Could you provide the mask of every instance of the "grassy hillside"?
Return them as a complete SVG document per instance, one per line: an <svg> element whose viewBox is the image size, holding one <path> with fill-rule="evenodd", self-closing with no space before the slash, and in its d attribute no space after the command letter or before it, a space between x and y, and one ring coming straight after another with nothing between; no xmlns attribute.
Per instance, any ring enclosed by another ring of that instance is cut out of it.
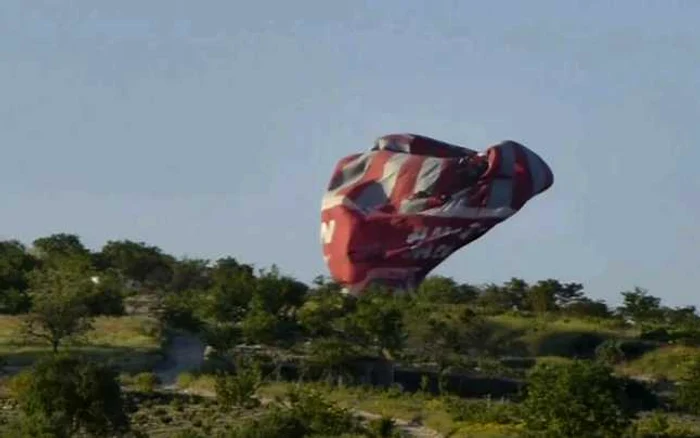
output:
<svg viewBox="0 0 700 438"><path fill-rule="evenodd" d="M667 345L647 353L638 358L618 367L618 370L622 373L631 376L636 376L650 378L656 380L660 379L669 380L678 380L686 375L687 367L694 358L700 357L700 348L696 347L686 346Z"/></svg>
<svg viewBox="0 0 700 438"><path fill-rule="evenodd" d="M83 352L98 359L113 361L126 369L142 369L149 368L153 362L159 359L163 341L163 334L157 321L153 318L145 316L124 316L122 317L97 317L94 322L92 331L88 333L84 342L67 346L68 350ZM5 361L8 366L23 366L34 362L38 357L50 353L50 347L47 343L31 342L25 342L21 335L21 320L18 316L2 315L0 319L0 355Z"/></svg>

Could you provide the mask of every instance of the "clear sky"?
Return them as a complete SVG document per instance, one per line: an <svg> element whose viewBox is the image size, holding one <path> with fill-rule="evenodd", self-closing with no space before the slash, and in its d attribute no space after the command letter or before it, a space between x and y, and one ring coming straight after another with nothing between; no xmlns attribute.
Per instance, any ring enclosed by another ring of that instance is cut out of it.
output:
<svg viewBox="0 0 700 438"><path fill-rule="evenodd" d="M515 276L531 281L550 277L583 283L591 296L618 303L620 291L639 285L672 305L700 304L700 122L700 1L446 1L442 0L316 1L47 1L3 0L0 4L0 236L26 242L56 232L76 232L91 249L120 238L146 241L178 256L214 258L227 254L262 267L274 264L305 282L325 272L319 239L320 199L337 158L369 148L377 136L394 132L415 132L479 149L507 138L525 143L549 162L555 174L554 186L480 240L460 250L435 271L468 283L501 282Z"/></svg>

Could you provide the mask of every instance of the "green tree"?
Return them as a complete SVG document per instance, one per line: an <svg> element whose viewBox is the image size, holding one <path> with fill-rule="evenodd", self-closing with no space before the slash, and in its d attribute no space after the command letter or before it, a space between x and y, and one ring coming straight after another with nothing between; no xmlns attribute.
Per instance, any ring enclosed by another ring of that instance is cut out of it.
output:
<svg viewBox="0 0 700 438"><path fill-rule="evenodd" d="M518 354L526 351L526 347L520 338L520 333L510 329L476 314L469 309L464 309L458 317L452 319L452 324L457 326L459 343L455 345L457 352L481 358L496 358L503 356Z"/></svg>
<svg viewBox="0 0 700 438"><path fill-rule="evenodd" d="M229 322L209 322L201 325L201 333L200 333L204 342L208 345L214 348L217 354L221 355L233 348L243 340L242 330L239 325Z"/></svg>
<svg viewBox="0 0 700 438"><path fill-rule="evenodd" d="M583 290L583 286L578 283L562 283L558 280L552 279L548 279L539 281L528 288L526 294L528 307L532 310L538 313L543 313L558 310L569 306L584 299Z"/></svg>
<svg viewBox="0 0 700 438"><path fill-rule="evenodd" d="M696 330L700 329L700 316L698 316L696 306L686 306L673 308L663 307L662 310L666 323L671 326L686 330Z"/></svg>
<svg viewBox="0 0 700 438"><path fill-rule="evenodd" d="M404 323L404 311L399 301L381 289L374 289L366 292L357 302L355 311L347 316L346 323L346 329L348 333L354 340L367 347L376 350L377 354L391 358L403 348L405 342Z"/></svg>
<svg viewBox="0 0 700 438"><path fill-rule="evenodd" d="M258 299L255 298L251 308L241 322L241 327L243 335L248 342L253 343L270 345L274 344L283 333L280 333L280 320L276 315L266 310L264 304Z"/></svg>
<svg viewBox="0 0 700 438"><path fill-rule="evenodd" d="M98 255L98 264L101 269L113 268L129 279L134 281L145 287L166 288L172 280L174 258L162 252L160 248L141 242L136 242L129 240L119 240L117 241L108 241Z"/></svg>
<svg viewBox="0 0 700 438"><path fill-rule="evenodd" d="M328 382L336 382L349 372L349 368L351 361L358 357L360 353L357 345L339 336L314 338L310 343L309 350L309 364L321 368Z"/></svg>
<svg viewBox="0 0 700 438"><path fill-rule="evenodd" d="M57 233L46 237L39 238L33 241L33 247L39 258L45 261L50 262L62 259L67 257L72 258L76 257L86 259L90 259L91 253L84 245L78 235L67 233Z"/></svg>
<svg viewBox="0 0 700 438"><path fill-rule="evenodd" d="M257 279L249 266L239 264L232 258L218 260L211 273L213 284L207 293L209 295L208 306L205 313L209 317L221 322L239 322L248 312L250 303L257 288Z"/></svg>
<svg viewBox="0 0 700 438"><path fill-rule="evenodd" d="M638 323L658 322L664 313L660 305L660 298L650 295L647 290L635 286L634 291L628 291L622 292L623 300L623 304L618 310L621 315Z"/></svg>
<svg viewBox="0 0 700 438"><path fill-rule="evenodd" d="M490 314L501 313L513 310L523 310L524 304L525 296L521 289L519 281L515 289L508 286L499 286L495 284L489 284L484 287L476 300L476 305Z"/></svg>
<svg viewBox="0 0 700 438"><path fill-rule="evenodd" d="M617 339L608 339L596 347L595 352L595 359L601 361L608 365L613 366L618 364L625 360L625 353L622 347L622 342Z"/></svg>
<svg viewBox="0 0 700 438"><path fill-rule="evenodd" d="M353 302L351 298L332 289L323 287L316 290L310 293L308 298L298 311L297 318L303 330L308 336L317 337L331 336L338 331L337 325L340 320L352 310Z"/></svg>
<svg viewBox="0 0 700 438"><path fill-rule="evenodd" d="M30 370L16 378L14 395L17 399L22 415L22 428L28 436L46 436L58 438L66 438L76 436L81 433L94 437L117 436L126 434L130 429L129 419L125 411L121 390L116 373L112 370L76 357L58 355L41 360Z"/></svg>
<svg viewBox="0 0 700 438"><path fill-rule="evenodd" d="M536 313L541 314L554 311L556 308L556 294L557 290L553 284L546 282L538 282L538 283L530 287L528 291L526 300L530 309Z"/></svg>
<svg viewBox="0 0 700 438"><path fill-rule="evenodd" d="M553 282L555 286L556 294L555 292L556 305L560 308L566 307L585 298L583 291L583 284L573 282L571 283L561 283L557 280L549 279L548 282Z"/></svg>
<svg viewBox="0 0 700 438"><path fill-rule="evenodd" d="M470 345L469 328L461 319L460 315L456 315L452 312L443 310L434 310L429 305L419 304L409 308L406 314L405 324L408 336L406 348L418 357L419 361L429 361L436 366L439 379L440 390L444 390L444 377L450 367L461 364L462 360L462 355L468 353Z"/></svg>
<svg viewBox="0 0 700 438"><path fill-rule="evenodd" d="M256 395L258 390L263 382L263 377L261 368L259 364L252 360L245 360L241 359L236 362L234 373L221 373L216 376L215 381L215 388L217 400L222 406L228 409L235 407L240 407L248 409L259 406L260 402Z"/></svg>
<svg viewBox="0 0 700 438"><path fill-rule="evenodd" d="M587 297L582 297L566 305L563 310L566 314L577 317L606 318L610 318L612 314L606 303L601 300L593 300Z"/></svg>
<svg viewBox="0 0 700 438"><path fill-rule="evenodd" d="M582 361L575 361L569 364L540 364L529 374L527 384L527 395L523 405L523 411L526 430L533 436L557 438L577 438L581 437L600 438L617 438L623 435L630 425L632 417L626 399L624 382L612 375L610 367L598 362Z"/></svg>
<svg viewBox="0 0 700 438"><path fill-rule="evenodd" d="M302 305L308 289L306 285L288 276L281 275L278 269L274 266L268 271L262 271L256 281L249 306L249 310L241 324L257 332L256 341L270 345L274 343L288 346L297 340L300 330L296 315L297 311ZM263 342L263 337L267 338Z"/></svg>
<svg viewBox="0 0 700 438"><path fill-rule="evenodd" d="M479 291L475 288L469 285L463 284L459 284L453 279L449 277L435 275L427 278L420 284L416 291L417 299L427 302L453 304L463 304L472 302L477 298Z"/></svg>
<svg viewBox="0 0 700 438"><path fill-rule="evenodd" d="M320 437L361 436L370 436L361 423L349 409L339 407L329 402L318 392L294 388L287 395L287 399L280 403L275 403L262 415L254 417L245 421L233 431L233 436L237 438L277 438L281 437L290 438Z"/></svg>
<svg viewBox="0 0 700 438"><path fill-rule="evenodd" d="M270 270L261 272L256 283L256 289L255 294L259 299L267 312L283 317L288 315L300 307L304 302L308 288L306 285L288 276L283 276L275 265Z"/></svg>
<svg viewBox="0 0 700 438"><path fill-rule="evenodd" d="M32 300L32 311L23 318L22 331L27 338L48 341L55 353L64 340L77 338L87 333L92 327L92 319L90 315L88 304L90 297L94 295L95 285L84 271L76 270L70 266L62 269L54 268L36 271L30 281L29 294Z"/></svg>
<svg viewBox="0 0 700 438"><path fill-rule="evenodd" d="M522 279L513 276L511 279L503 284L502 289L505 294L510 297L511 306L519 310L523 310L527 303L528 294L530 286L527 282Z"/></svg>
<svg viewBox="0 0 700 438"><path fill-rule="evenodd" d="M174 262L171 281L169 286L169 290L176 293L180 293L186 291L203 291L209 289L213 283L210 274L209 261L201 259L191 259L188 258Z"/></svg>
<svg viewBox="0 0 700 438"><path fill-rule="evenodd" d="M0 290L12 288L23 290L28 286L27 274L37 265L37 262L22 243L16 240L0 241Z"/></svg>
<svg viewBox="0 0 700 438"><path fill-rule="evenodd" d="M9 240L5 241L0 241L0 313L12 314L23 313L29 310L30 305L30 301L26 291L28 287L28 275L37 265L36 259L29 253L24 245L16 240Z"/></svg>
<svg viewBox="0 0 700 438"><path fill-rule="evenodd" d="M94 286L89 288L91 291L86 298L86 305L91 316L105 315L114 316L119 316L124 315L125 311L124 299L126 294L126 288L122 277L116 272L112 270L108 270L99 274L95 273L86 272L85 276L90 276L90 280L94 283Z"/></svg>

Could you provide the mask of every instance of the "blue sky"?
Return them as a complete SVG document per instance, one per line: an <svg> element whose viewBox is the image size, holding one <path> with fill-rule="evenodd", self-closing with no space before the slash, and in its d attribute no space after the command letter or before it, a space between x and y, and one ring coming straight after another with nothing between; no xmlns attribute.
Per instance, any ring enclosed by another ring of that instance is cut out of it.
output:
<svg viewBox="0 0 700 438"><path fill-rule="evenodd" d="M671 305L700 305L700 230L700 148L700 1L425 1L405 0L328 2L323 0L277 1L35 1L5 0L0 5L0 205L0 237L30 241L53 232L74 232L93 249L114 238L142 239L178 256L214 258L227 254L262 267L274 264L305 282L325 272L319 240L320 199L335 161L342 156L369 148L376 137L390 132L416 132L480 150L503 139L519 140L541 154L555 172L555 185L482 239L454 254L435 271L465 282L501 282L515 276L531 281L550 277L583 283L591 296L617 303L620 291L641 285Z"/></svg>

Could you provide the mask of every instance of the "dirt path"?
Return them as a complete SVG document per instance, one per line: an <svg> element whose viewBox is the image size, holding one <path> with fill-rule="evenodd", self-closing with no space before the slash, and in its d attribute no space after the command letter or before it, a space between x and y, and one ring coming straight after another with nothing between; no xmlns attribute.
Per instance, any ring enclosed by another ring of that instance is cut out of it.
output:
<svg viewBox="0 0 700 438"><path fill-rule="evenodd" d="M169 391L187 392L192 393L191 391L180 391L176 386L176 377L183 372L199 369L203 363L204 353L206 346L198 337L190 334L180 334L173 336L166 350L166 358L154 371L161 380L162 390ZM397 428L409 436L417 438L443 438L441 434L427 427L412 424L406 420L394 419ZM378 414L352 409L354 413L366 420L381 418ZM206 391L197 391L196 394L208 397L214 397L213 393ZM272 400L261 400L266 404Z"/></svg>

